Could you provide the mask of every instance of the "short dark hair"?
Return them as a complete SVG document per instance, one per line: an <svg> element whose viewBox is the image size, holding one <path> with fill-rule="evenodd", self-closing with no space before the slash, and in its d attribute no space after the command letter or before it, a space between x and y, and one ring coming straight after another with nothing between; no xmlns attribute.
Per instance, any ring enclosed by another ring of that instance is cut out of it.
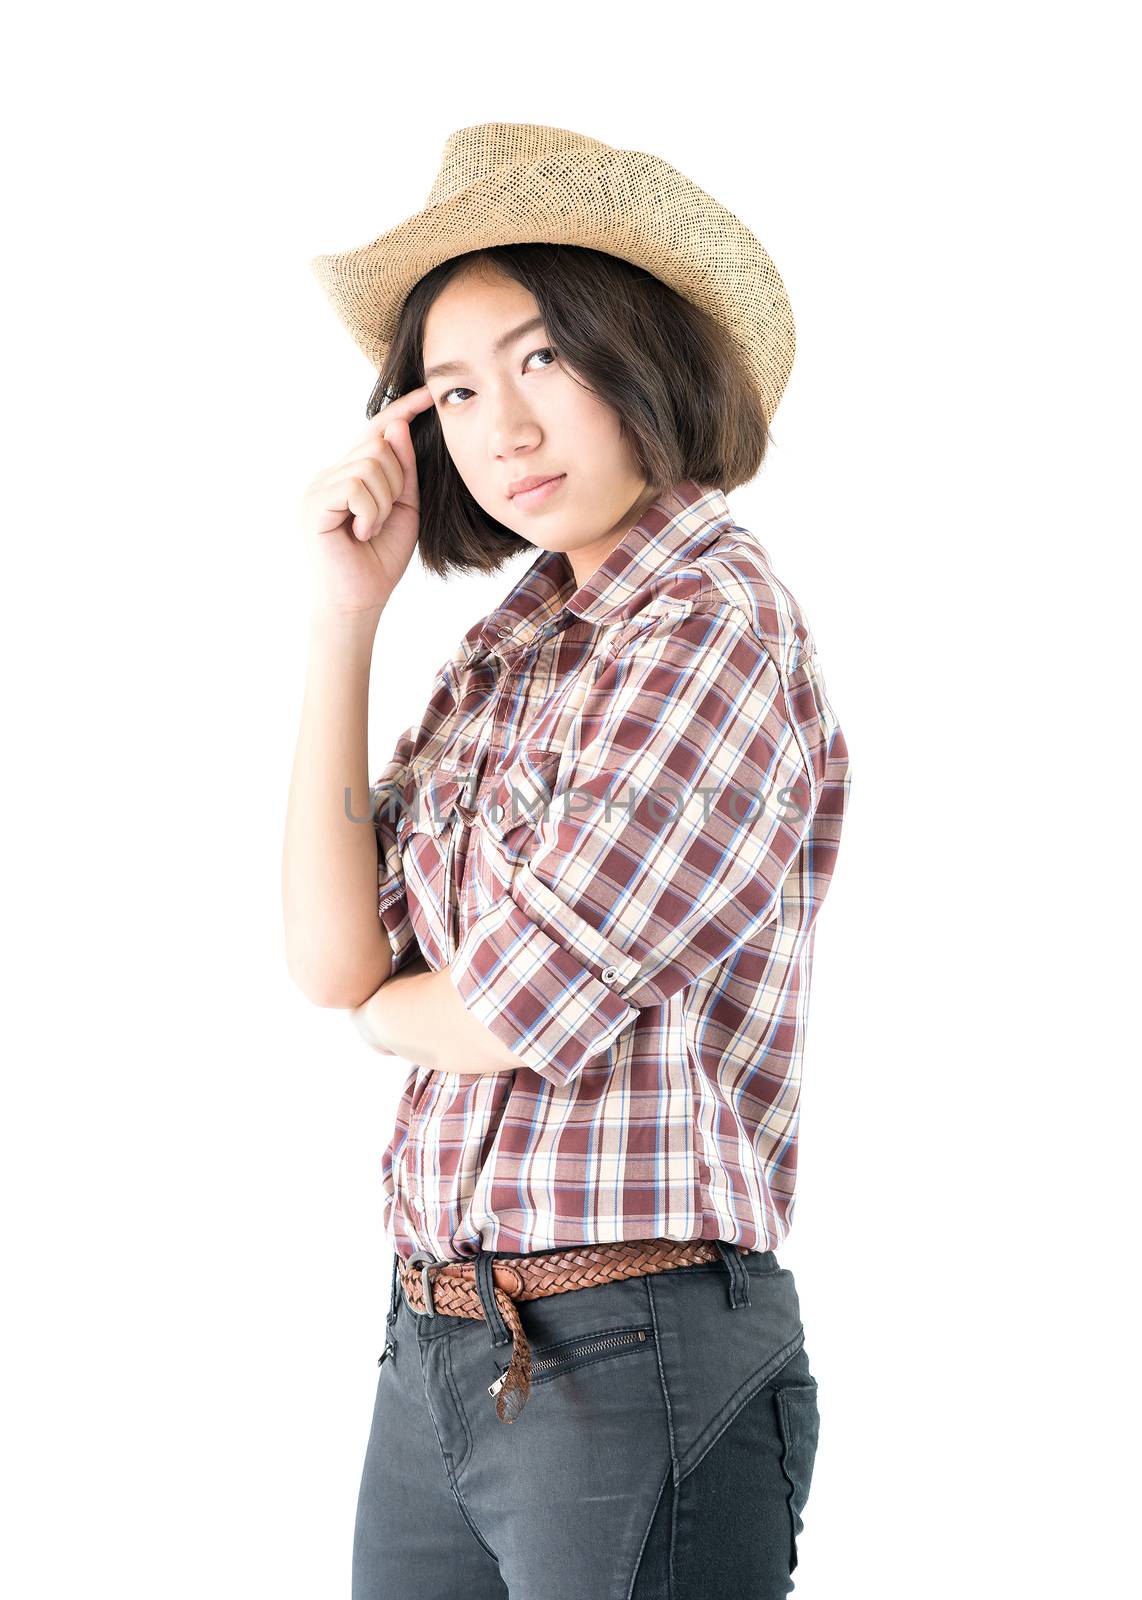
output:
<svg viewBox="0 0 1142 1600"><path fill-rule="evenodd" d="M463 253L435 266L412 287L403 304L388 354L365 410L371 419L387 399L423 385L423 342L426 314L447 283L466 270L497 270L523 285L535 298L557 356L617 415L647 482L659 494L684 477L726 492L754 477L764 458L769 437L768 419L746 362L723 327L648 271L617 257L584 247L526 242ZM536 547L488 515L470 494L450 459L435 407L411 419L422 508L418 551L425 569L443 577L450 571L495 571L520 550Z"/></svg>

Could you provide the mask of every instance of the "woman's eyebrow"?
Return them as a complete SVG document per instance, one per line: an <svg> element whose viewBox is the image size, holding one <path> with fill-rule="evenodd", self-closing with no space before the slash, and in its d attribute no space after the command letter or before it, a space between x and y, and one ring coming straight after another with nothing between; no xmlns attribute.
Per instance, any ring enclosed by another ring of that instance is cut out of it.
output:
<svg viewBox="0 0 1142 1600"><path fill-rule="evenodd" d="M525 334L544 326L543 316L537 315L497 338L493 346L493 353L498 354ZM458 374L467 370L466 363L457 359L432 365L424 371L424 380L437 376Z"/></svg>

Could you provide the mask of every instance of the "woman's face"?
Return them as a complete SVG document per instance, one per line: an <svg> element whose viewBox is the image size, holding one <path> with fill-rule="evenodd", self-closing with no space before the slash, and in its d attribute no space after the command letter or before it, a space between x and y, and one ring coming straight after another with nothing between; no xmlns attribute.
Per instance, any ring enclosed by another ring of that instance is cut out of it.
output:
<svg viewBox="0 0 1142 1600"><path fill-rule="evenodd" d="M449 281L426 316L423 351L425 373L448 452L468 491L490 516L539 548L565 553L580 586L655 497L620 431L618 415L571 374L549 344L534 296L514 280L486 270L466 272ZM513 497L510 492L516 480L560 476L559 485L536 496ZM447 373L432 370L445 363L454 365Z"/></svg>

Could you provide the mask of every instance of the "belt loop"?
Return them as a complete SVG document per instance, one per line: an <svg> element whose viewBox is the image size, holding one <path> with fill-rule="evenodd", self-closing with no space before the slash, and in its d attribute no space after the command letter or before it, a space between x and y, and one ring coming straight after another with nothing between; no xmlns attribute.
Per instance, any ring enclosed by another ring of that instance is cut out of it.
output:
<svg viewBox="0 0 1142 1600"><path fill-rule="evenodd" d="M487 1322L492 1331L491 1343L493 1347L512 1344L512 1335L495 1300L495 1291L492 1253L481 1249L477 1256L475 1266L475 1279Z"/></svg>
<svg viewBox="0 0 1142 1600"><path fill-rule="evenodd" d="M725 1264L730 1277L729 1294L729 1304L731 1309L736 1309L743 1305L750 1306L749 1276L739 1248L718 1238L715 1242Z"/></svg>
<svg viewBox="0 0 1142 1600"><path fill-rule="evenodd" d="M436 1259L429 1252L422 1250L416 1250L410 1258L408 1265L412 1267L419 1265L421 1269L422 1285L425 1309L423 1314L435 1316L436 1311L432 1296L430 1273L432 1267L439 1264Z"/></svg>

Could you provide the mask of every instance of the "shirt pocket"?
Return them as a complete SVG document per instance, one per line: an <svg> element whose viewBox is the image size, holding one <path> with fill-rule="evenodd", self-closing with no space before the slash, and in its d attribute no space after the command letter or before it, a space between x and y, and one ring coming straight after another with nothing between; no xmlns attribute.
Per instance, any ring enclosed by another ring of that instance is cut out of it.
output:
<svg viewBox="0 0 1142 1600"><path fill-rule="evenodd" d="M561 752L556 748L541 746L522 748L490 779L479 799L479 817L481 825L502 845L509 849L525 848L529 839L534 837L541 823L556 813L552 801Z"/></svg>
<svg viewBox="0 0 1142 1600"><path fill-rule="evenodd" d="M544 821L557 815L562 802L551 803L560 761L560 750L546 745L520 748L482 785L475 812L477 847L468 864L471 876L469 920L482 914L510 889L521 864L529 859L536 846Z"/></svg>

